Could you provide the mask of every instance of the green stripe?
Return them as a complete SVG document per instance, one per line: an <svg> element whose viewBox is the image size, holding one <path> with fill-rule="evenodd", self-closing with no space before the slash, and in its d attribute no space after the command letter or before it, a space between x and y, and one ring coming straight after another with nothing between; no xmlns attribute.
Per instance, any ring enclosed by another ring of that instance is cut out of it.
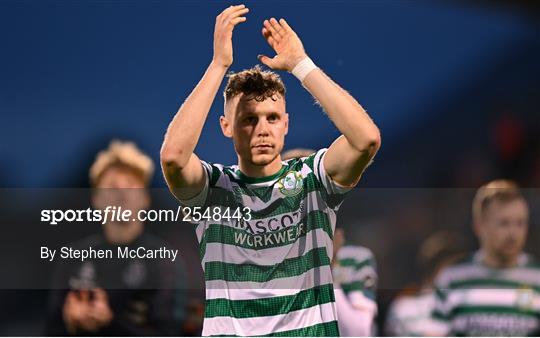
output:
<svg viewBox="0 0 540 338"><path fill-rule="evenodd" d="M362 261L358 261L357 259L351 258L346 258L344 259L339 259L338 262L340 266L345 267L352 267L356 269L357 270L359 270L364 267L373 265L371 259L366 259Z"/></svg>
<svg viewBox="0 0 540 338"><path fill-rule="evenodd" d="M353 282L340 284L344 292L347 293L354 291L363 291L364 287L362 282L358 281Z"/></svg>
<svg viewBox="0 0 540 338"><path fill-rule="evenodd" d="M534 270L540 270L540 262L533 261L529 261L525 266L527 268Z"/></svg>
<svg viewBox="0 0 540 338"><path fill-rule="evenodd" d="M470 279L451 282L449 286L450 289L469 288L475 288L488 289L492 288L519 289L531 289L540 294L540 286L535 286L526 284L522 282L510 280L495 279L481 278L475 279Z"/></svg>
<svg viewBox="0 0 540 338"><path fill-rule="evenodd" d="M333 287L331 283L323 286L318 286L307 290L303 290L294 295L245 300L211 299L206 301L205 318L209 318L223 316L228 316L236 318L248 318L264 316L273 316L285 314L295 311L310 308L314 306L330 303L334 301Z"/></svg>
<svg viewBox="0 0 540 338"><path fill-rule="evenodd" d="M446 300L447 296L446 290L441 290L443 289L436 288L435 291L436 297L444 301Z"/></svg>
<svg viewBox="0 0 540 338"><path fill-rule="evenodd" d="M345 294L356 291L361 292L363 295L372 300L376 299L375 291L373 287L369 288L365 287L364 282L362 281L355 281L357 282L346 283L340 284Z"/></svg>
<svg viewBox="0 0 540 338"><path fill-rule="evenodd" d="M452 316L457 316L471 314L504 314L508 315L531 316L537 319L539 314L536 310L522 309L515 306L514 307L498 306L458 306L452 310Z"/></svg>
<svg viewBox="0 0 540 338"><path fill-rule="evenodd" d="M211 178L209 184L210 187L214 187L218 180L220 176L220 172L221 173L218 167L212 164L211 165Z"/></svg>
<svg viewBox="0 0 540 338"><path fill-rule="evenodd" d="M434 310L432 313L432 317L435 319L443 321L448 321L448 319L446 315L445 315L441 312L437 310Z"/></svg>
<svg viewBox="0 0 540 338"><path fill-rule="evenodd" d="M283 260L282 262L275 265L236 264L220 262L205 262L205 281L213 280L236 281L266 282L274 279L291 277L300 275L313 268L328 265L330 264L330 260L326 253L326 248L318 248L309 251L302 256Z"/></svg>

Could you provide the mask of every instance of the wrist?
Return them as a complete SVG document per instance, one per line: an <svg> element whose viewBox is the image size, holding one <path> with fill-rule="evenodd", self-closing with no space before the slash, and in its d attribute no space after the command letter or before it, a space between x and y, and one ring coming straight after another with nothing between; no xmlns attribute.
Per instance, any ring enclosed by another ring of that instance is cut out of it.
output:
<svg viewBox="0 0 540 338"><path fill-rule="evenodd" d="M306 58L310 58L309 57L307 54L303 53L304 54L301 54L292 58L291 66L289 67L288 71L292 73L292 71L300 62Z"/></svg>
<svg viewBox="0 0 540 338"><path fill-rule="evenodd" d="M305 79L309 73L318 68L310 58L306 55L301 59L299 60L290 72L302 82L304 82Z"/></svg>
<svg viewBox="0 0 540 338"><path fill-rule="evenodd" d="M230 65L227 65L222 62L217 61L219 60L213 59L212 60L209 67L210 68L222 70L226 72L229 69Z"/></svg>

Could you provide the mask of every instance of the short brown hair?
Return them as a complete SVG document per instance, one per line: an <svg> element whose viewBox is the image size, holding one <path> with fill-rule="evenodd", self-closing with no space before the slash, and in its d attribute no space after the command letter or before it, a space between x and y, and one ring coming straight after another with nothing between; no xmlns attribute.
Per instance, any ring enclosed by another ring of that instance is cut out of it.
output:
<svg viewBox="0 0 540 338"><path fill-rule="evenodd" d="M99 152L95 160L90 169L89 174L91 185L96 187L104 172L108 169L114 166L120 166L134 171L141 179L147 186L152 177L154 169L154 165L152 159L137 148L138 147L132 142L124 142L117 140L113 140L107 149Z"/></svg>
<svg viewBox="0 0 540 338"><path fill-rule="evenodd" d="M258 64L252 68L235 73L230 73L228 76L228 82L224 91L225 102L242 93L245 95L258 101L263 101L267 98L271 97L277 93L281 95L284 99L286 90L284 85L279 75L271 71L263 70Z"/></svg>
<svg viewBox="0 0 540 338"><path fill-rule="evenodd" d="M473 217L475 221L479 220L489 205L495 201L508 202L519 199L524 199L524 198L516 183L510 180L498 179L500 180L495 180L488 183L479 188L474 198L473 205Z"/></svg>

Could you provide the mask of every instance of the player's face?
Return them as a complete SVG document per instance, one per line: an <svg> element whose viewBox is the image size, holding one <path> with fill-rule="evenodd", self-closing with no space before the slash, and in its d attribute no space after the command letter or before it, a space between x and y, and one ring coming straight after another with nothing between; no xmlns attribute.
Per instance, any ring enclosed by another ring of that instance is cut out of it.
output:
<svg viewBox="0 0 540 338"><path fill-rule="evenodd" d="M121 207L125 210L132 210L133 214L141 210L146 209L149 205L149 197L145 188L145 184L139 175L132 170L121 166L111 166L102 174L96 187L93 197L94 208L103 209L109 206L114 206Z"/></svg>
<svg viewBox="0 0 540 338"><path fill-rule="evenodd" d="M254 99L243 99L242 94L237 97L233 98L234 102L229 103L232 111L225 117L226 121L226 125L223 129L225 135L233 138L235 149L239 156L244 160L256 166L264 166L273 162L280 154L284 145L284 138L288 131L288 114L286 113L285 100L278 94L259 102Z"/></svg>
<svg viewBox="0 0 540 338"><path fill-rule="evenodd" d="M503 262L511 261L519 255L525 245L528 226L528 208L526 202L522 199L518 199L508 202L494 201L488 206L483 215L479 228L479 234L483 249L489 252Z"/></svg>

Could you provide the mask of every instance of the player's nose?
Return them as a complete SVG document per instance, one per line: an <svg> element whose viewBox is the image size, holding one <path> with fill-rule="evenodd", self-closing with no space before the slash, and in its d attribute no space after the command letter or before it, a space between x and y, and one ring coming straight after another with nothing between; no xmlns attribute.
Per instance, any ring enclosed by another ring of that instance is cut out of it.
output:
<svg viewBox="0 0 540 338"><path fill-rule="evenodd" d="M257 124L256 127L256 134L259 136L265 136L269 134L269 124L267 120L263 118L262 118L260 119L259 119Z"/></svg>

